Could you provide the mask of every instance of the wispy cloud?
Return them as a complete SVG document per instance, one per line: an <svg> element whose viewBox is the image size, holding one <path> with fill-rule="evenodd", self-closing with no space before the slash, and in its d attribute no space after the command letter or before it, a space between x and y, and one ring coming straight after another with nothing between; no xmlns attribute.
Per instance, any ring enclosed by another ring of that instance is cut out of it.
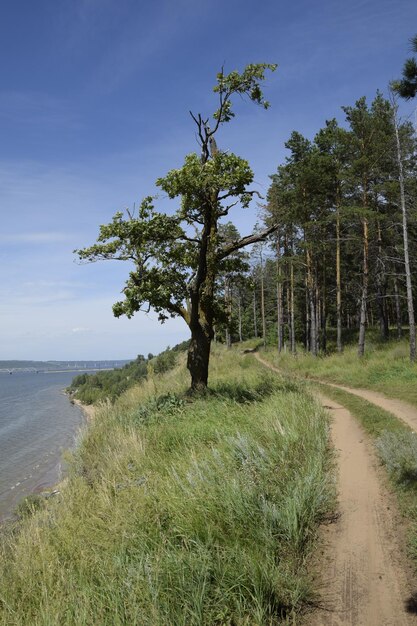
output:
<svg viewBox="0 0 417 626"><path fill-rule="evenodd" d="M24 233L18 233L0 234L0 242L4 243L15 244L23 243L34 244L42 244L63 242L68 241L69 237L68 234L60 232L28 232Z"/></svg>
<svg viewBox="0 0 417 626"><path fill-rule="evenodd" d="M75 299L75 294L69 290L57 290L55 291L36 293L8 293L7 300L3 300L0 305L0 309L15 309L22 307L43 307L48 308L51 304L56 303L72 301Z"/></svg>
<svg viewBox="0 0 417 626"><path fill-rule="evenodd" d="M76 115L73 102L70 104L62 100L41 92L19 91L0 91L0 118L30 127L47 125L49 129L50 127L62 126L75 128L80 126L80 122Z"/></svg>
<svg viewBox="0 0 417 626"><path fill-rule="evenodd" d="M49 280L39 279L41 280L27 281L23 283L23 288L34 289L48 289L77 288L83 286L83 283L79 281L59 280Z"/></svg>
<svg viewBox="0 0 417 626"><path fill-rule="evenodd" d="M52 303L67 301L70 301L74 299L74 293L67 291L63 291L52 294L41 295L35 296L21 296L15 300L16 305L35 306L48 306Z"/></svg>
<svg viewBox="0 0 417 626"><path fill-rule="evenodd" d="M111 93L134 74L138 74L142 70L149 70L160 54L166 54L167 50L173 49L177 44L178 38L183 36L188 24L194 24L198 22L199 16L207 10L203 4L188 0L177 0L174 4L169 0L161 0L156 11L151 10L145 3L132 14L127 11L113 5L110 13L118 23L118 30L114 37L108 38L101 57L90 80L90 89L96 94ZM94 0L87 0L81 13L84 19L90 21L97 20L97 12L102 13L102 7ZM143 89L149 88L144 82ZM111 3L107 2L108 9Z"/></svg>

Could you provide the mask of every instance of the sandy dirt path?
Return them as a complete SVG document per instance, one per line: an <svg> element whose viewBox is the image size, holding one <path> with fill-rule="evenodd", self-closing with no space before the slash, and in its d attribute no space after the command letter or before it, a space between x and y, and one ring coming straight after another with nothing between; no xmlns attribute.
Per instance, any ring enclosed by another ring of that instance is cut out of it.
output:
<svg viewBox="0 0 417 626"><path fill-rule="evenodd" d="M398 533L400 522L393 497L384 486L384 481L380 479L376 460L370 443L359 425L347 409L332 400L320 395L321 401L333 416L331 435L337 457L339 474L338 478L339 518L336 523L323 527L323 554L320 566L321 572L321 608L306 621L310 626L399 626L417 623L412 595L408 579L409 570Z"/></svg>
<svg viewBox="0 0 417 626"><path fill-rule="evenodd" d="M320 608L306 617L305 624L311 626L405 626L417 623L416 606L410 584L410 570L403 549L401 534L398 530L401 526L395 500L385 487L372 446L358 423L346 408L320 394L320 400L333 416L331 435L338 462L338 504L339 516L336 522L323 527L322 538L322 553L319 565ZM256 354L257 359L272 370L280 371Z"/></svg>
<svg viewBox="0 0 417 626"><path fill-rule="evenodd" d="M402 420L409 425L412 429L417 431L417 408L411 404L401 400L386 397L383 393L366 389L354 388L314 378L306 378L306 380L323 384L342 390L364 399L376 405L393 414L398 418ZM261 363L268 367L270 366L277 372L283 373L283 371L273 366L256 353L255 356Z"/></svg>
<svg viewBox="0 0 417 626"><path fill-rule="evenodd" d="M393 414L398 418L402 420L410 426L413 430L417 430L417 408L407 402L397 399L388 398L382 393L366 389L352 388L318 379L316 382L320 382L329 386L337 388L362 398L376 405Z"/></svg>

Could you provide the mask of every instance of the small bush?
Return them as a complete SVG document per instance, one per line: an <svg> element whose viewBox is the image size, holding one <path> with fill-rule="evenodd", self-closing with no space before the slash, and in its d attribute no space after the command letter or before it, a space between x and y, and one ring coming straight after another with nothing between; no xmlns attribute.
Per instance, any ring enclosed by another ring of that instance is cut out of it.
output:
<svg viewBox="0 0 417 626"><path fill-rule="evenodd" d="M148 422L152 420L171 417L183 411L185 404L184 400L179 396L173 393L169 393L164 395L153 397L143 404L138 406L134 413L129 415L129 421L135 423L135 424Z"/></svg>

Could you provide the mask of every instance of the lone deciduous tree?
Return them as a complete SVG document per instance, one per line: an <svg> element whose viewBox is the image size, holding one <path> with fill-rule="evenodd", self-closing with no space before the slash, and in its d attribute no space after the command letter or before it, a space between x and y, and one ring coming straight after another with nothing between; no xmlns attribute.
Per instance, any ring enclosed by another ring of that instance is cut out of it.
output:
<svg viewBox="0 0 417 626"><path fill-rule="evenodd" d="M162 322L170 317L181 316L192 331L187 363L191 376L191 388L194 392L207 388L210 351L215 322L218 315L215 293L215 282L225 260L239 249L264 239L276 229L274 225L260 232L226 243L219 235L219 223L235 205L247 207L257 192L249 189L253 179L253 173L247 161L232 153L219 150L214 137L222 125L233 118L232 100L236 93L268 109L269 104L264 98L260 85L264 79L266 70L274 71L277 65L265 64L250 64L240 73L234 71L226 75L222 70L218 75L214 92L218 94L218 108L211 119L190 113L196 125L201 152L200 156L194 153L187 155L183 167L173 170L155 182L171 199L180 198L181 202L176 212L170 215L156 210L152 198L148 196L141 204L137 214L117 212L109 224L101 226L96 245L75 251L81 261L89 262L112 259L132 261L133 265L123 291L125 299L112 306L115 316L125 315L130 318L137 311L154 309Z"/></svg>

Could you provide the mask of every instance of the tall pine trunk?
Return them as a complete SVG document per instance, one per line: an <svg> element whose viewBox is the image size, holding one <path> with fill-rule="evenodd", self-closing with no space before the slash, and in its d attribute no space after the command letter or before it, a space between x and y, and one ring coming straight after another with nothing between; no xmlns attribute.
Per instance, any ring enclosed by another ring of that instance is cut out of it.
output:
<svg viewBox="0 0 417 626"><path fill-rule="evenodd" d="M368 293L369 267L369 227L367 218L365 217L362 222L363 228L363 276L361 300L359 324L358 357L362 357L364 355L365 349L366 312ZM365 203L365 209L366 207L366 201Z"/></svg>
<svg viewBox="0 0 417 626"><path fill-rule="evenodd" d="M394 290L395 306L396 318L397 334L397 338L399 341L402 337L402 325L401 312L400 299L398 287L398 280L396 274L394 277Z"/></svg>
<svg viewBox="0 0 417 626"><path fill-rule="evenodd" d="M278 235L277 242L277 338L277 342L278 352L281 353L283 346L283 309L282 286L282 273L281 262L280 238Z"/></svg>
<svg viewBox="0 0 417 626"><path fill-rule="evenodd" d="M262 328L262 332L263 344L266 348L266 323L265 304L265 300L264 277L264 267L262 249L260 251L260 260L261 282L261 310Z"/></svg>
<svg viewBox="0 0 417 626"><path fill-rule="evenodd" d="M238 326L239 340L240 344L243 340L242 331L242 309L241 294L239 290L238 299Z"/></svg>
<svg viewBox="0 0 417 626"><path fill-rule="evenodd" d="M294 270L293 259L291 259L290 276L290 305L291 327L291 353L296 354L295 329L295 313L294 290Z"/></svg>
<svg viewBox="0 0 417 626"><path fill-rule="evenodd" d="M386 301L387 282L383 256L382 241L382 232L380 223L378 219L377 225L378 243L377 272L376 280L377 284L377 298L379 321L380 333L381 339L385 341L389 339L389 325Z"/></svg>
<svg viewBox="0 0 417 626"><path fill-rule="evenodd" d="M396 139L397 153L397 159L399 175L400 195L400 201L402 216L403 244L404 248L404 261L406 277L407 303L409 327L409 348L410 360L413 362L416 358L416 330L414 313L413 294L409 254L408 235L408 225L406 204L405 197L404 174L401 150L401 144L399 134L397 114L397 107L394 105L394 122Z"/></svg>
<svg viewBox="0 0 417 626"><path fill-rule="evenodd" d="M342 339L342 306L341 283L341 266L340 221L340 206L337 207L336 224L336 312L337 334L337 350L340 354L343 350Z"/></svg>
<svg viewBox="0 0 417 626"><path fill-rule="evenodd" d="M231 281L230 276L226 276L225 279L224 295L225 299L226 323L225 334L226 345L229 350L232 344L231 337L231 323L232 311L231 288Z"/></svg>
<svg viewBox="0 0 417 626"><path fill-rule="evenodd" d="M322 340L321 342L322 346L322 350L325 354L327 351L327 295L327 274L326 269L327 265L326 260L326 256L324 253L323 258L323 280L322 293L321 316L321 331Z"/></svg>
<svg viewBox="0 0 417 626"><path fill-rule="evenodd" d="M305 341L304 343L305 351L308 352L310 351L310 317L309 300L307 275L306 273L305 280Z"/></svg>
<svg viewBox="0 0 417 626"><path fill-rule="evenodd" d="M306 250L306 258L307 280L307 285L308 305L310 316L310 351L315 357L317 354L317 328L315 294L315 288L312 263L311 252L307 243Z"/></svg>

